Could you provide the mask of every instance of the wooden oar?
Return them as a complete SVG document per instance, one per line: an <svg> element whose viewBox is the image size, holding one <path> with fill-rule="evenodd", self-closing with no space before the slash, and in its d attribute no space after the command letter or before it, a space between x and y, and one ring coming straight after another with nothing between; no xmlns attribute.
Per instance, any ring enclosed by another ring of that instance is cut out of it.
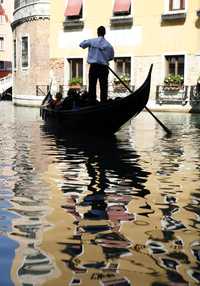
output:
<svg viewBox="0 0 200 286"><path fill-rule="evenodd" d="M166 132L169 136L170 135L173 133L157 118L145 105L145 108L153 117L161 126ZM111 66L108 66L108 68L115 76L124 86L125 88L126 86L127 90L132 93L133 92L125 82L109 67ZM152 66L151 64L151 68L152 70Z"/></svg>
<svg viewBox="0 0 200 286"><path fill-rule="evenodd" d="M51 88L53 80L54 79L52 79L49 86L49 90L48 90L47 94L43 100L41 105L43 105L49 96L51 96Z"/></svg>

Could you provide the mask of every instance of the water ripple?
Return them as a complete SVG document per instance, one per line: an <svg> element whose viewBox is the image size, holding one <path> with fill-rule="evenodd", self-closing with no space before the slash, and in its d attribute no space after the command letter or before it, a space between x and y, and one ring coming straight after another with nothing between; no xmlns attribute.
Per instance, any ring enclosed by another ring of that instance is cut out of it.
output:
<svg viewBox="0 0 200 286"><path fill-rule="evenodd" d="M83 285L123 285L180 286L199 285L200 279L199 263L200 257L199 223L200 219L200 190L199 186L200 172L200 149L199 145L200 133L200 116L188 114L157 114L173 131L172 137L164 136L163 131L147 113L141 113L134 121L115 136L108 138L92 138L76 136L63 136L48 128L40 121L39 110L14 107L12 104L1 102L0 157L0 281L2 285Z"/></svg>

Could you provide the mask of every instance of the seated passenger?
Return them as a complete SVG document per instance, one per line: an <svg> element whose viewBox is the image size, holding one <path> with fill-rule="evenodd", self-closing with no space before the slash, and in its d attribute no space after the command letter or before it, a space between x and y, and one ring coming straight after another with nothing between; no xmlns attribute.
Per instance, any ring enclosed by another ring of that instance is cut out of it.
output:
<svg viewBox="0 0 200 286"><path fill-rule="evenodd" d="M63 109L67 109L67 110L79 108L80 106L80 95L78 91L76 89L70 88L68 91L68 96L64 99L63 104Z"/></svg>
<svg viewBox="0 0 200 286"><path fill-rule="evenodd" d="M62 106L63 101L62 100L62 94L61 92L57 92L55 96L55 99L53 99L48 103L50 104L48 104L50 108L60 109Z"/></svg>

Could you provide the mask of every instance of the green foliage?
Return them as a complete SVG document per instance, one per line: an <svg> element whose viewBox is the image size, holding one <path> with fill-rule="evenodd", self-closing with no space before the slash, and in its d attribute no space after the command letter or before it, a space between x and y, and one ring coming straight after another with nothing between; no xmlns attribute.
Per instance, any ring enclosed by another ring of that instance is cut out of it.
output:
<svg viewBox="0 0 200 286"><path fill-rule="evenodd" d="M75 77L70 80L69 81L69 85L82 85L82 81L83 83L82 78L78 77Z"/></svg>
<svg viewBox="0 0 200 286"><path fill-rule="evenodd" d="M119 77L123 82L128 83L130 82L130 78L129 74L121 74ZM120 82L121 81L117 78L114 79L114 84L119 84Z"/></svg>
<svg viewBox="0 0 200 286"><path fill-rule="evenodd" d="M178 74L177 75L173 74L168 74L168 76L164 79L164 83L167 85L174 85L172 84L178 85L182 85L184 80L183 76L182 76Z"/></svg>

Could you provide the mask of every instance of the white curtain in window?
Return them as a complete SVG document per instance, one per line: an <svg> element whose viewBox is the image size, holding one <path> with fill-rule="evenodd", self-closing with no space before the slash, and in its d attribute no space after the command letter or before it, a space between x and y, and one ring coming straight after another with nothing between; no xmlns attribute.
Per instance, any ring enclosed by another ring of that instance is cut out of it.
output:
<svg viewBox="0 0 200 286"><path fill-rule="evenodd" d="M0 36L0 50L4 50L4 37Z"/></svg>
<svg viewBox="0 0 200 286"><path fill-rule="evenodd" d="M181 5L180 1L181 2L180 0L173 0L172 3L172 8L173 10L177 10L180 9Z"/></svg>

